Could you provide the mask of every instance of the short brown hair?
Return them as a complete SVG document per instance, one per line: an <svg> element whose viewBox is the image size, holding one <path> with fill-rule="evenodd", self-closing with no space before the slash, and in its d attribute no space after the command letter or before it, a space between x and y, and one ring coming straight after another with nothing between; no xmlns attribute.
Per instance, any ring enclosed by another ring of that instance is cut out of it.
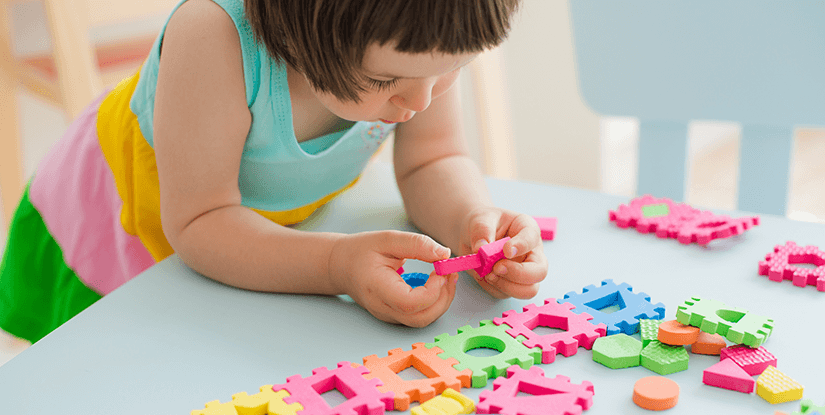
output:
<svg viewBox="0 0 825 415"><path fill-rule="evenodd" d="M263 44L274 58L284 61L303 73L315 89L332 94L341 100L358 102L360 93L365 91L363 78L359 72L366 49L372 43L384 44L394 41L396 51L404 53L421 53L435 51L451 54L479 52L499 45L506 37L510 28L510 20L521 0L245 0L245 11L257 40Z"/></svg>

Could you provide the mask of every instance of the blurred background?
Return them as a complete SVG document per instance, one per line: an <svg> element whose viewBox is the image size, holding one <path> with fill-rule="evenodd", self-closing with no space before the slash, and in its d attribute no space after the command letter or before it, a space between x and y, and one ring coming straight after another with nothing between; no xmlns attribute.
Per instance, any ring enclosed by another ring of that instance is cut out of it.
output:
<svg viewBox="0 0 825 415"><path fill-rule="evenodd" d="M473 157L488 176L577 187L630 197L636 195L639 131L639 119L597 114L586 105L580 93L568 1L557 0L525 0L509 38L501 48L484 54L463 72L459 82L464 96L465 128ZM18 183L30 178L41 158L61 136L71 120L93 96L136 71L173 6L179 0L0 0L0 53L0 189L3 219L0 223L0 252L4 247L7 221L22 188ZM735 209L741 125L728 120L692 120L689 125L685 201L701 208ZM786 216L792 219L825 223L825 128L795 128ZM25 344L0 338L0 365ZM386 146L377 160L391 163L391 146Z"/></svg>

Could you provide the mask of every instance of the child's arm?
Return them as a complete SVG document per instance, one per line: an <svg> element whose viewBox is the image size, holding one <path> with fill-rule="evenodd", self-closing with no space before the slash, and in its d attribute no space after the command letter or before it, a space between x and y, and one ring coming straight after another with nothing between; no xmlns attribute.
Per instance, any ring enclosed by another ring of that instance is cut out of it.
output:
<svg viewBox="0 0 825 415"><path fill-rule="evenodd" d="M397 181L408 213L415 224L424 232L443 242L459 255L477 252L481 245L509 235L512 239L504 246L506 259L498 262L492 273L478 283L495 297L533 298L538 290L538 283L546 277L547 261L544 255L538 226L530 216L496 208L491 201L480 171L468 155L461 127L461 113L458 87L454 85L450 90L433 100L429 108L397 128L394 158ZM510 251L516 247L516 254Z"/></svg>
<svg viewBox="0 0 825 415"><path fill-rule="evenodd" d="M257 291L324 294L348 294L382 320L416 326L428 324L448 309L454 290L446 277L432 277L424 287L411 290L395 272L407 257L431 262L448 257L450 253L429 238L409 233L387 231L349 235L300 231L277 225L242 205L237 177L243 148L252 120L246 102L241 53L237 32L231 20L220 7L207 0L190 0L182 5L170 21L165 35L158 78L154 124L155 149L160 187L161 214L164 233L172 246L186 264L206 276L226 284Z"/></svg>

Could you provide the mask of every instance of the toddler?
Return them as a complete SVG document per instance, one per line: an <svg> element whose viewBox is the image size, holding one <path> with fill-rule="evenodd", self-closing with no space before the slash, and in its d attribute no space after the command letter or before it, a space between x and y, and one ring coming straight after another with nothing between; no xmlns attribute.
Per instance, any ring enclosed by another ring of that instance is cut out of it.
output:
<svg viewBox="0 0 825 415"><path fill-rule="evenodd" d="M470 160L461 130L459 94L454 84L462 68L484 50L499 45L507 35L518 0L184 0L174 10L140 71L91 104L39 165L14 216L0 274L0 328L34 342L151 265L176 252L189 267L214 280L248 290L333 295L346 294L380 320L416 327L427 326L450 308L458 275L431 275L425 286L412 289L396 272L407 257L430 262L476 252L481 245L508 236L503 258L486 278L470 273L494 298L533 298L548 270L537 225L531 217L494 207L478 169ZM352 185L390 132L394 131L394 174L410 220L428 236L395 230L346 234L301 231L289 228Z"/></svg>

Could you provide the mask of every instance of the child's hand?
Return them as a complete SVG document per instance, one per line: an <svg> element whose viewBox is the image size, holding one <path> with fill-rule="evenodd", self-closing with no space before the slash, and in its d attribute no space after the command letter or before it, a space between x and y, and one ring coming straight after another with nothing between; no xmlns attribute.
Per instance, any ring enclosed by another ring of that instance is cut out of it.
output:
<svg viewBox="0 0 825 415"><path fill-rule="evenodd" d="M377 318L383 321L417 327L427 326L448 310L454 297L457 274L442 276L432 273L424 286L413 289L399 276L396 270L403 265L406 258L432 262L450 257L450 250L424 235L397 231L379 231L346 235L337 241L330 257L330 277L334 284Z"/></svg>
<svg viewBox="0 0 825 415"><path fill-rule="evenodd" d="M514 297L521 299L530 299L538 293L539 284L547 275L548 265L540 236L540 230L535 220L530 216L498 208L483 207L471 211L463 221L460 239L461 243L461 256L476 253L481 246L507 236L512 237L504 246L505 259L498 261L483 281L474 270L466 271L479 282L480 286L496 298Z"/></svg>

